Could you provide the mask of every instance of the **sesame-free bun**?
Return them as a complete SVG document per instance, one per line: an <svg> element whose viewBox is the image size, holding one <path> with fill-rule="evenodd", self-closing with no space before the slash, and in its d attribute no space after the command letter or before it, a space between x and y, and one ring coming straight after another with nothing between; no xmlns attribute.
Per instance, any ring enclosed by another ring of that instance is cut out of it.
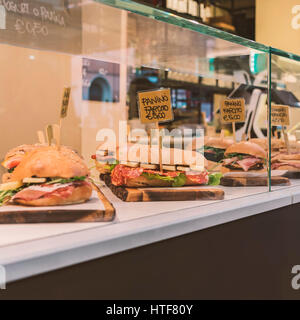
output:
<svg viewBox="0 0 300 320"><path fill-rule="evenodd" d="M76 187L72 193L72 194L67 197L60 197L54 193L53 195L49 195L49 196L34 200L29 200L17 199L19 198L14 199L14 203L15 203L28 206L47 206L66 205L71 204L82 203L86 201L91 197L92 191L92 187L90 183L86 183L84 184Z"/></svg>
<svg viewBox="0 0 300 320"><path fill-rule="evenodd" d="M266 138L253 138L248 141L251 142L252 142L257 144L263 148L263 149L267 151L268 149L268 139ZM275 151L285 147L285 145L284 141L279 139L273 138L271 140L271 149Z"/></svg>
<svg viewBox="0 0 300 320"><path fill-rule="evenodd" d="M268 148L267 139L265 138L253 138L248 140L250 141L248 142L254 143L258 145L264 149L265 150L269 149Z"/></svg>
<svg viewBox="0 0 300 320"><path fill-rule="evenodd" d="M260 158L264 158L263 159L267 158L267 154L263 148L257 144L252 142L244 141L243 141L236 143L232 144L229 148L227 148L225 152L225 156L229 154L235 153L239 153L246 154Z"/></svg>
<svg viewBox="0 0 300 320"><path fill-rule="evenodd" d="M206 136L204 139L204 145L206 146L223 149L226 149L231 146L234 142L232 139L228 139L217 137L210 137Z"/></svg>
<svg viewBox="0 0 300 320"><path fill-rule="evenodd" d="M36 149L27 154L26 155L21 162L13 172L11 176L11 181L15 181L22 180L29 177L43 177L47 178L50 177L71 178L77 176L87 176L89 172L87 167L83 160L74 152L68 148L62 147L59 151L56 146L47 147L45 146Z"/></svg>
<svg viewBox="0 0 300 320"><path fill-rule="evenodd" d="M4 173L2 176L2 183L6 183L10 181L11 181L11 173Z"/></svg>
<svg viewBox="0 0 300 320"><path fill-rule="evenodd" d="M7 152L4 159L6 160L17 155L24 155L32 151L41 146L42 145L37 144L33 145L24 144L19 146L18 146L12 149Z"/></svg>

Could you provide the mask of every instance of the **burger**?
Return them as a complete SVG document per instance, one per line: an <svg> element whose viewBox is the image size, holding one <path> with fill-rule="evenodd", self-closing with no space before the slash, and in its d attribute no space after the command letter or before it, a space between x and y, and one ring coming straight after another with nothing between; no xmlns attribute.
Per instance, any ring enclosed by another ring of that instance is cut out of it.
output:
<svg viewBox="0 0 300 320"><path fill-rule="evenodd" d="M112 151L104 151L100 149L92 158L96 161L96 167L100 173L100 178L104 180L107 184L111 184L115 186L136 187L178 187L195 185L218 184L220 177L216 175L209 175L205 168L206 160L201 154L194 151L171 148L162 148L162 171L160 171L158 149L144 145L137 146L137 145L130 145L126 148L118 148L115 153ZM125 153L127 160L122 160Z"/></svg>
<svg viewBox="0 0 300 320"><path fill-rule="evenodd" d="M92 186L88 179L89 170L81 158L74 152L67 148L62 148L59 150L55 146L47 147L43 146L36 149L25 155L23 159L11 174L11 178L9 182L0 185L0 204L11 202L24 205L33 206L48 206L72 204L85 202L90 198L92 191Z"/></svg>
<svg viewBox="0 0 300 320"><path fill-rule="evenodd" d="M250 170L259 170L263 169L267 158L267 154L263 148L257 144L252 142L244 141L232 144L224 153L225 157L222 161L222 166L232 171L239 171L246 172Z"/></svg>
<svg viewBox="0 0 300 320"><path fill-rule="evenodd" d="M2 181L5 182L9 181L11 177L11 174L14 170L20 163L25 156L25 155L29 153L38 147L42 146L40 145L32 145L24 144L9 150L5 156L4 160L1 165L9 171L2 176Z"/></svg>

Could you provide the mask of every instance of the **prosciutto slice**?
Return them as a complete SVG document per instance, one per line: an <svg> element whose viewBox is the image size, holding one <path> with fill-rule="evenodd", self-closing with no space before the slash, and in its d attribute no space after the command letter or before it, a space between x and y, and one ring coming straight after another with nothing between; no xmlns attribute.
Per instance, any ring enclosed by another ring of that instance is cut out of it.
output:
<svg viewBox="0 0 300 320"><path fill-rule="evenodd" d="M226 158L222 160L224 164L224 165L228 165L232 163L233 162L238 160L238 157L235 157L231 158Z"/></svg>
<svg viewBox="0 0 300 320"><path fill-rule="evenodd" d="M73 192L76 187L76 186L80 186L87 183L89 183L85 181L80 181L82 182L76 182L63 184L45 185L30 186L22 190L13 196L12 200L17 199L28 201L36 200L42 198L42 197L55 196L62 198L68 198Z"/></svg>
<svg viewBox="0 0 300 320"><path fill-rule="evenodd" d="M298 168L300 168L300 163L283 162L275 162L277 163L273 163L271 166L271 169L274 170L278 169L279 167L287 165L291 167Z"/></svg>
<svg viewBox="0 0 300 320"><path fill-rule="evenodd" d="M257 158L244 158L244 159L237 161L237 163L243 170L247 172L250 168L256 164L261 162L261 159Z"/></svg>

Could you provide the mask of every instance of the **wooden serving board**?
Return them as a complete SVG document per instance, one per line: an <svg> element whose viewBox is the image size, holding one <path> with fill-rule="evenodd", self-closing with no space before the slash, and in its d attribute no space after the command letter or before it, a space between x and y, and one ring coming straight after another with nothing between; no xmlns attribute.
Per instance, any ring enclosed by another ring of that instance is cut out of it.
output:
<svg viewBox="0 0 300 320"><path fill-rule="evenodd" d="M78 204L81 209L72 209L77 205L56 206L52 209L41 207L39 207L37 211L36 207L28 207L19 205L9 206L11 205L0 207L0 224L14 224L37 223L50 223L83 222L108 222L113 220L115 216L115 210L112 205L98 188L94 185L95 192L93 193L95 197L83 204ZM102 201L102 207L100 204L99 209L91 208L91 202Z"/></svg>
<svg viewBox="0 0 300 320"><path fill-rule="evenodd" d="M292 179L300 179L300 171L288 171L288 172L284 174L284 178L285 177Z"/></svg>
<svg viewBox="0 0 300 320"><path fill-rule="evenodd" d="M220 184L224 186L237 187L258 186L266 186L268 185L268 181L267 177L238 177L234 176L236 177L223 177L221 178L221 182ZM271 185L274 186L278 186L280 185L285 186L290 185L290 182L288 178L284 177L272 177L271 180Z"/></svg>
<svg viewBox="0 0 300 320"><path fill-rule="evenodd" d="M117 197L124 201L129 202L138 202L161 201L180 201L203 200L220 200L224 199L224 191L220 189L216 188L202 187L193 187L169 188L162 188L158 187L148 188L130 188L112 185L110 181L110 175L102 175L100 177Z"/></svg>

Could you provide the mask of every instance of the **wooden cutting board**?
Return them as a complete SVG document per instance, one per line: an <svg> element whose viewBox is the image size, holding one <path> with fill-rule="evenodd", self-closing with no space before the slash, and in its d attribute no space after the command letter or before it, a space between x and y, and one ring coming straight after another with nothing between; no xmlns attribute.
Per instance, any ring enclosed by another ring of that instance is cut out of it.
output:
<svg viewBox="0 0 300 320"><path fill-rule="evenodd" d="M111 184L109 175L102 175L100 177L117 197L124 201L129 202L137 202L160 201L179 201L202 200L220 200L224 199L224 191L220 189L200 186L198 187L193 187L169 188L162 188L158 187L152 188L130 188L115 186Z"/></svg>
<svg viewBox="0 0 300 320"><path fill-rule="evenodd" d="M83 209L78 209L74 210L70 209L66 206L55 207L51 210L40 207L39 210L33 210L33 208L24 206L14 206L12 210L8 210L6 206L0 207L0 224L14 224L37 223L48 223L83 222L108 222L113 220L115 216L115 209L99 189L95 186L94 188L99 199L102 203L104 208L98 209L89 209L89 202L86 202ZM88 201L98 201L97 197Z"/></svg>
<svg viewBox="0 0 300 320"><path fill-rule="evenodd" d="M267 177L222 177L221 180L221 185L225 186L236 187L257 186L267 186L268 182ZM284 177L272 177L271 180L271 185L274 186L279 185L286 186L290 185L290 182L288 178Z"/></svg>

